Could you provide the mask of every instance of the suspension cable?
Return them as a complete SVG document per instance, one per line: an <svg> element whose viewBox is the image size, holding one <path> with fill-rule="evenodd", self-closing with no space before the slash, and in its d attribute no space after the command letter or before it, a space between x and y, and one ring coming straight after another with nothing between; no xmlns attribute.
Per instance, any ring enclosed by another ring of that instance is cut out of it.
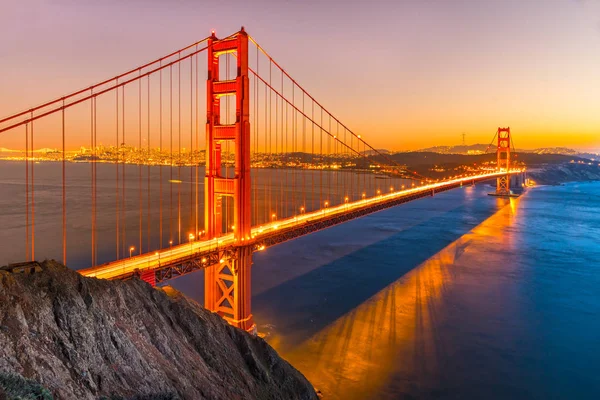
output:
<svg viewBox="0 0 600 400"><path fill-rule="evenodd" d="M67 261L66 254L66 245L67 247L66 239L67 235L66 228L66 170L65 147L65 111L63 108L62 113L62 262L65 266Z"/></svg>

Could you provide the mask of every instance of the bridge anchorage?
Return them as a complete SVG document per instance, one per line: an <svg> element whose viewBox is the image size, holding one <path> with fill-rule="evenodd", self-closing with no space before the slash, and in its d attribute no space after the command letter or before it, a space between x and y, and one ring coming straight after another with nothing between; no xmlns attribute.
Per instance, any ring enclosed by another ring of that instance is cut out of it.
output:
<svg viewBox="0 0 600 400"><path fill-rule="evenodd" d="M88 226L76 232L78 241L88 240L91 255L90 268L79 270L82 275L104 279L127 279L136 275L153 286L199 270L205 271L205 307L240 329L257 333L251 306L251 272L254 252L375 212L466 185L498 179L497 195L512 196L511 181L524 172L512 164L510 129L498 129L498 169L483 169L441 180L433 181L395 162L341 122L298 83L243 29L220 40L215 34L161 58L104 81L0 120L0 133L9 131L23 138L26 151L24 167L24 248L27 260L35 260L35 248L41 244L44 252L62 247L62 262L67 264L67 232L76 216L66 212L71 194L67 182L73 171L89 170L89 205L80 200L86 196L78 192L78 206L91 216ZM36 144L60 134L62 149L53 151L48 160L62 163L62 195L56 195L61 204L40 203L35 190L41 171L35 166L39 153L34 156L34 122ZM44 225L62 224L62 237L46 236L34 228L42 216ZM200 135L200 110L206 107L205 140ZM198 95L202 76L206 76L206 98ZM68 152L66 145L79 149L82 144L89 147L80 152ZM67 161L86 161L72 167L66 168ZM98 199L98 176L102 176L101 195ZM89 137L80 135L89 128ZM207 64L199 61L206 54Z"/></svg>

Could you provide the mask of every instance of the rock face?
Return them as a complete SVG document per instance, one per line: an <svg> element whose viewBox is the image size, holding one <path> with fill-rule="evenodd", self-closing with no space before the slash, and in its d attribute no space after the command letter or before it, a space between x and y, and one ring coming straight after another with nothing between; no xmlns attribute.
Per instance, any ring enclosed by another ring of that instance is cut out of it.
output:
<svg viewBox="0 0 600 400"><path fill-rule="evenodd" d="M155 289L140 280L108 281L86 278L53 261L44 261L40 270L32 275L0 271L0 372L15 374L38 381L58 399L95 399L105 396L127 397L157 395L163 398L206 399L317 399L315 391L303 375L282 359L265 341L230 326L220 318L173 289Z"/></svg>

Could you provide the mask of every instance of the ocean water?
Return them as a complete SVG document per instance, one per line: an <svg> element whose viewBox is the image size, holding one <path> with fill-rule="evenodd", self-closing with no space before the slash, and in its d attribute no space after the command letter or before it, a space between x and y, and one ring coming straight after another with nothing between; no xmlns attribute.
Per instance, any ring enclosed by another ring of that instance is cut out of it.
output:
<svg viewBox="0 0 600 400"><path fill-rule="evenodd" d="M574 183L563 186L533 188L516 200L489 198L486 186L459 190L392 209L277 247L255 258L253 306L257 322L269 324L258 329L268 334L267 340L330 399L460 398L527 399L600 399L600 214L600 183ZM284 275L279 270L295 270Z"/></svg>
<svg viewBox="0 0 600 400"><path fill-rule="evenodd" d="M308 378L327 399L474 399L600 399L600 211L600 183L572 183L561 186L539 186L512 200L487 196L490 186L465 187L380 212L255 253L252 277L254 317L265 339ZM11 244L21 237L21 215L8 193L20 193L22 188L6 169L0 168L0 220L4 225L1 238L3 255L15 252ZM175 287L202 303L204 274L200 272L169 282ZM49 202L55 197L56 178L48 176L44 183ZM75 224L82 217L75 203L68 218ZM40 230L58 229L50 224L51 210ZM87 258L86 249L81 250L72 257ZM77 185L70 190L76 197ZM108 193L104 201L113 202Z"/></svg>

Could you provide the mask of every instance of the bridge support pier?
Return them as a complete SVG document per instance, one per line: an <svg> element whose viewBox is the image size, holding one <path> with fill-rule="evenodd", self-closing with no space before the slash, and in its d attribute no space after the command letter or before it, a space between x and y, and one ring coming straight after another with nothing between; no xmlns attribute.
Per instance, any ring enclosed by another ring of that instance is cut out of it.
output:
<svg viewBox="0 0 600 400"><path fill-rule="evenodd" d="M220 260L220 263L209 267L205 270L205 307L221 316L232 325L255 334L256 328L251 311L251 280L252 246L245 246L236 248L234 257L226 260Z"/></svg>

